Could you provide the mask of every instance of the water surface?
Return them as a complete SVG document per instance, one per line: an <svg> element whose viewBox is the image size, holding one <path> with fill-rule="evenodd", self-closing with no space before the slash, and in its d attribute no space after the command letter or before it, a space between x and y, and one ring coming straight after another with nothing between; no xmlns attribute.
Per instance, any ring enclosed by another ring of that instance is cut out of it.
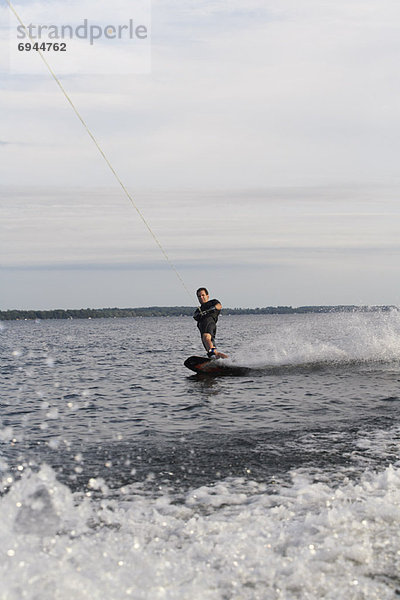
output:
<svg viewBox="0 0 400 600"><path fill-rule="evenodd" d="M183 367L185 357L202 352L194 321L188 317L22 322L2 323L2 345L1 440L3 581L7 581L4 598L68 598L73 591L75 598L297 598L393 598L398 591L400 476L398 460L400 395L400 319L397 312L312 315L221 316L218 335L219 346L235 364L252 367L243 377L200 378Z"/></svg>

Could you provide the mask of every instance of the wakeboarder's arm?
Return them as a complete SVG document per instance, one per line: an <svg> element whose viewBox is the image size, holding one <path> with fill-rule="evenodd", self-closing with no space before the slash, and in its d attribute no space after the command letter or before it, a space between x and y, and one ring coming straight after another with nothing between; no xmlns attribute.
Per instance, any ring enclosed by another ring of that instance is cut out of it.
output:
<svg viewBox="0 0 400 600"><path fill-rule="evenodd" d="M201 320L200 319L208 314L212 314L216 309L218 313L221 311L222 307L221 303L217 302L217 303L212 306L212 307L208 309L203 311L201 308L201 306L197 308L193 316L193 318L197 321Z"/></svg>
<svg viewBox="0 0 400 600"><path fill-rule="evenodd" d="M216 311L220 312L222 308L222 305L218 302L212 306L208 309L204 311L201 311L201 307L200 306L200 311L202 314L203 315L212 314Z"/></svg>

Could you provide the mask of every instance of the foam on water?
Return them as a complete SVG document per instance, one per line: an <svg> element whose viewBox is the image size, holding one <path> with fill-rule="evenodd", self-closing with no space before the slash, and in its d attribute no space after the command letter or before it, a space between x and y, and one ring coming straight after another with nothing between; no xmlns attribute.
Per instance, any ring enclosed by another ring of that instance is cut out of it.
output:
<svg viewBox="0 0 400 600"><path fill-rule="evenodd" d="M241 478L226 480L177 495L162 491L159 496L149 495L137 484L123 487L110 496L103 481L90 480L86 491L73 493L57 480L53 470L44 464L38 472L26 471L0 500L2 517L0 531L2 598L15 600L39 598L43 600L124 598L147 599L152 598L201 600L235 598L243 600L313 598L390 599L400 590L398 576L400 564L400 468L393 465L378 473L366 471L356 482L343 477L339 486L333 485L299 470L291 472L291 483L259 483Z"/></svg>

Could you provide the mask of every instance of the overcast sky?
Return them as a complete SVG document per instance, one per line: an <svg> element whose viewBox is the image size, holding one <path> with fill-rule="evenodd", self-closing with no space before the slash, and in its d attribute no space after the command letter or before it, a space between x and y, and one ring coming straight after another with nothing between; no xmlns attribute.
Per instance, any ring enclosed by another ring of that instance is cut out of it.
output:
<svg viewBox="0 0 400 600"><path fill-rule="evenodd" d="M178 1L152 1L147 49L134 40L69 41L70 53L48 56L70 96L190 289L204 285L227 306L248 306L318 304L400 304L399 287L400 23L399 0L282 0ZM2 65L0 110L1 258L1 309L103 306L186 305L192 302L117 183L89 136L36 54L17 52L16 20L3 0L0 8ZM114 23L149 19L147 12L134 14L132 1L75 0L70 2L15 2L15 6L26 23Z"/></svg>

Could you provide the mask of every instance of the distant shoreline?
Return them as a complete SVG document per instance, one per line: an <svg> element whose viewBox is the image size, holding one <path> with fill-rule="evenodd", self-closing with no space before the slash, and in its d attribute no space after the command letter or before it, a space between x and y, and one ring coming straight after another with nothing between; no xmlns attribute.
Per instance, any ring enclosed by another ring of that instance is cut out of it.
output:
<svg viewBox="0 0 400 600"><path fill-rule="evenodd" d="M70 319L124 318L131 317L151 317L192 316L195 307L182 306L166 307L151 307L127 308L108 308L96 309L92 308L80 309L27 310L12 310L0 311L0 321L21 320ZM223 315L260 315L283 314L326 313L349 312L385 312L393 310L400 310L394 305L371 306L339 305L334 306L302 306L298 307L286 306L272 306L260 308L223 308Z"/></svg>

